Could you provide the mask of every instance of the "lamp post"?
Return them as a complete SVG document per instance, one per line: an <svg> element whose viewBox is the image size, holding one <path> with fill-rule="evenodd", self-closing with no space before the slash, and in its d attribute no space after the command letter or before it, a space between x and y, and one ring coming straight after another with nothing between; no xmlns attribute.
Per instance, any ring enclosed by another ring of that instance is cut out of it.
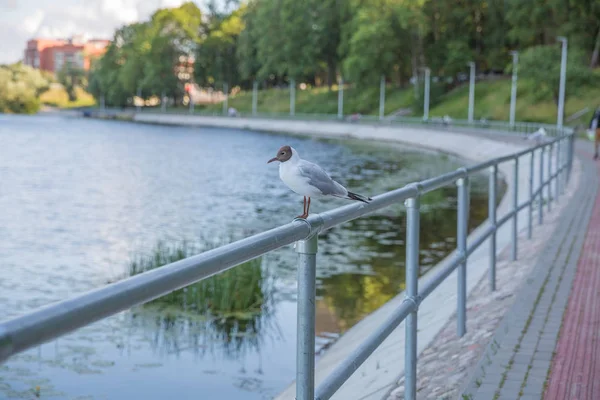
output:
<svg viewBox="0 0 600 400"><path fill-rule="evenodd" d="M474 115L474 103L475 75L475 62L469 62L468 64L470 67L470 77L469 94L468 117L468 121L469 123L473 123Z"/></svg>
<svg viewBox="0 0 600 400"><path fill-rule="evenodd" d="M516 105L517 86L517 82L518 76L517 77L518 59L518 55L519 55L518 51L511 51L511 55L513 56L513 67L511 92L510 115L510 127L514 127L515 123Z"/></svg>
<svg viewBox="0 0 600 400"><path fill-rule="evenodd" d="M565 91L566 78L567 58L567 46L568 42L567 38L561 36L556 39L562 43L561 66L560 76L559 99L558 109L557 124L557 128L561 129L563 126L564 113Z"/></svg>
<svg viewBox="0 0 600 400"><path fill-rule="evenodd" d="M423 120L428 122L429 116L430 94L430 68L426 67L424 67L425 74L424 91L424 109Z"/></svg>

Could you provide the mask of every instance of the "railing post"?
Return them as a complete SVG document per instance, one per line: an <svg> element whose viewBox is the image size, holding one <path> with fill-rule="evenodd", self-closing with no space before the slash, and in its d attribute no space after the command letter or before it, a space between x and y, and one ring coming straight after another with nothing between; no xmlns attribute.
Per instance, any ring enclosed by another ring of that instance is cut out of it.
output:
<svg viewBox="0 0 600 400"><path fill-rule="evenodd" d="M568 161L568 167L567 172L568 170L567 177L567 183L568 181L569 183L571 174L573 161L574 151L574 136L575 135L571 134L569 140Z"/></svg>
<svg viewBox="0 0 600 400"><path fill-rule="evenodd" d="M531 157L530 158L529 185L529 196L528 219L528 239L532 239L533 219L533 206L535 198L534 193L534 171L535 149L530 152Z"/></svg>
<svg viewBox="0 0 600 400"><path fill-rule="evenodd" d="M229 84L225 83L223 85L223 93L225 97L224 96L223 107L223 115L227 116L228 114L228 91L229 93L228 85Z"/></svg>
<svg viewBox="0 0 600 400"><path fill-rule="evenodd" d="M419 258L420 202L418 197L406 199L405 205L407 209L406 230L406 298L417 304L418 288ZM416 400L416 378L417 356L417 310L416 309L408 315L405 325L405 333L406 337L405 344L405 400Z"/></svg>
<svg viewBox="0 0 600 400"><path fill-rule="evenodd" d="M459 254L462 258L462 261L458 268L458 283L457 288L458 292L457 299L457 333L460 338L466 333L466 276L467 272L466 268L467 262L467 233L468 211L468 177L457 179L458 195L457 226L457 249Z"/></svg>
<svg viewBox="0 0 600 400"><path fill-rule="evenodd" d="M496 207L497 195L496 193L497 185L498 167L495 163L490 169L488 196L488 217L490 226L493 227L493 231L490 237L490 270L489 274L490 282L490 290L495 292L496 288L496 228L497 219L496 216Z"/></svg>
<svg viewBox="0 0 600 400"><path fill-rule="evenodd" d="M386 85L385 77L386 76L382 75L380 81L380 89L379 110L379 120L383 120L384 119L385 111L385 88L386 90L385 83Z"/></svg>
<svg viewBox="0 0 600 400"><path fill-rule="evenodd" d="M512 261L517 261L518 245L517 241L518 237L518 192L519 170L519 161L518 156L515 160L513 172L513 210L514 214L512 220Z"/></svg>
<svg viewBox="0 0 600 400"><path fill-rule="evenodd" d="M555 201L558 203L560 192L561 194L561 185L562 187L561 180L561 140L559 140L556 144L556 150L555 171L556 175L555 180Z"/></svg>
<svg viewBox="0 0 600 400"><path fill-rule="evenodd" d="M296 400L314 400L315 337L315 322L316 270L316 256L318 248L318 236L314 235L308 239L296 242L296 251L298 255L298 269L297 327L297 343L296 350L297 354L296 365Z"/></svg>
<svg viewBox="0 0 600 400"><path fill-rule="evenodd" d="M540 156L539 177L540 181L538 194L539 198L538 222L541 225L543 222L543 208L544 210L543 201L544 177L544 156L545 146L540 147Z"/></svg>
<svg viewBox="0 0 600 400"><path fill-rule="evenodd" d="M295 87L296 89L295 79L291 79L290 84L290 116L294 116L295 114Z"/></svg>
<svg viewBox="0 0 600 400"><path fill-rule="evenodd" d="M257 102L258 82L254 81L253 83L252 98L252 116L256 116L257 112Z"/></svg>
<svg viewBox="0 0 600 400"><path fill-rule="evenodd" d="M343 78L339 78L338 89L338 119L343 119L343 85L344 83Z"/></svg>
<svg viewBox="0 0 600 400"><path fill-rule="evenodd" d="M547 188L548 202L548 209L549 213L551 211L552 195L552 160L553 144L549 144L548 157L548 166L547 164L548 172L548 184Z"/></svg>

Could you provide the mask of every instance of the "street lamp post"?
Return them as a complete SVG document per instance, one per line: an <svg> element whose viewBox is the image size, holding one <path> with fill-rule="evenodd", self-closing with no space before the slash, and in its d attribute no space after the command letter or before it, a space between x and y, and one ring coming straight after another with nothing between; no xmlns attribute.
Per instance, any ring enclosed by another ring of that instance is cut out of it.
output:
<svg viewBox="0 0 600 400"><path fill-rule="evenodd" d="M469 62L468 64L470 67L470 78L469 93L468 116L468 122L473 124L474 114L474 105L475 73L475 62Z"/></svg>
<svg viewBox="0 0 600 400"><path fill-rule="evenodd" d="M380 90L379 111L379 119L382 120L384 119L385 109L385 83L386 83L384 74L383 76L382 74L380 81Z"/></svg>
<svg viewBox="0 0 600 400"><path fill-rule="evenodd" d="M517 86L517 82L518 76L517 77L518 59L518 55L519 55L518 51L512 51L511 53L513 57L513 67L511 92L510 115L510 127L514 127L515 123L516 105Z"/></svg>
<svg viewBox="0 0 600 400"><path fill-rule="evenodd" d="M423 68L425 72L424 93L424 111L423 118L424 122L429 120L429 116L430 94L430 68L424 67L426 68Z"/></svg>
<svg viewBox="0 0 600 400"><path fill-rule="evenodd" d="M557 128L561 129L563 126L564 113L565 91L566 78L567 58L567 46L568 42L567 38L560 36L562 37L557 37L558 41L562 42L561 67L560 76L559 99L558 109L557 124Z"/></svg>

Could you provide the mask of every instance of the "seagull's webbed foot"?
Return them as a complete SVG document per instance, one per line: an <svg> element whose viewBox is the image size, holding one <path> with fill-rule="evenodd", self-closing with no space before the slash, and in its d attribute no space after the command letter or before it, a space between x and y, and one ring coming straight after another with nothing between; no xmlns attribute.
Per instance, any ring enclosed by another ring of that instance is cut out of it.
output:
<svg viewBox="0 0 600 400"><path fill-rule="evenodd" d="M308 217L308 213L305 213L296 217L298 219L306 219Z"/></svg>

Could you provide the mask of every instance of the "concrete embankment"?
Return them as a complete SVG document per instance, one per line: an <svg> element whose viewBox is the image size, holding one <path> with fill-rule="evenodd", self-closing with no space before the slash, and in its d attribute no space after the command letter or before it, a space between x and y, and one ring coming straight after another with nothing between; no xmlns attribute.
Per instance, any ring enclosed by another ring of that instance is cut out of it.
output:
<svg viewBox="0 0 600 400"><path fill-rule="evenodd" d="M471 163L475 163L516 152L524 148L529 142L506 135L477 134L474 130L461 132L430 128L356 124L322 121L284 120L245 118L232 118L140 113L133 115L131 119L138 122L171 125L224 127L313 136L399 142L414 146L437 150L459 156ZM337 399L380 399L393 388L404 369L404 348L405 330L403 322L351 377L332 398ZM316 380L317 385L369 335L400 305L405 295L401 293L396 297L364 319L347 332L317 361ZM456 311L456 271L420 304L419 315L418 353L422 352L432 341ZM499 166L499 171L505 176L508 186L506 192L496 211L499 218L509 212L514 189L518 189L519 204L526 200L529 189L529 168L520 168L517 182L512 180L513 163L505 163ZM469 256L468 265L467 290L469 294L487 273L489 264L489 250L487 245L482 245ZM497 248L499 253L511 242L510 224L506 224L497 232ZM277 399L295 399L295 388L293 384L279 395ZM526 228L527 209L519 213L519 230ZM443 261L422 279L426 279L443 265ZM535 162L535 171L539 166L539 162ZM471 238L481 230L472 233Z"/></svg>

